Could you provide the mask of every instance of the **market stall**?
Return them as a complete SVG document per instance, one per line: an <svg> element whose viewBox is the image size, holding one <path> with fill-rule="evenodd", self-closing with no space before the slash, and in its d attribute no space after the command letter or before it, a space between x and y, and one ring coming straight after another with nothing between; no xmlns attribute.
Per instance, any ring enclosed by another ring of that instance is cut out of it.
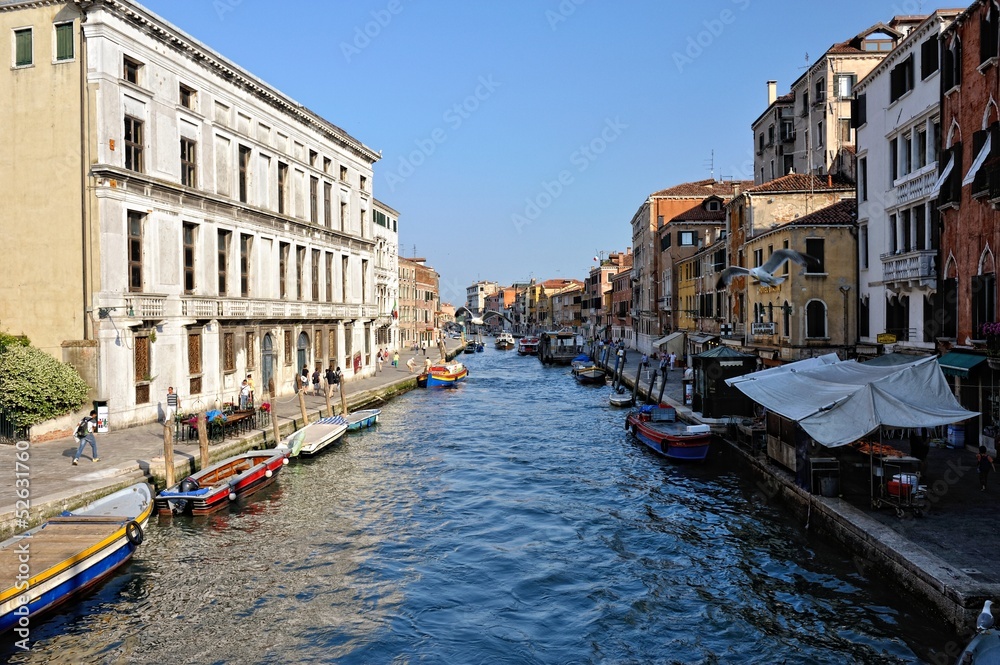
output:
<svg viewBox="0 0 1000 665"><path fill-rule="evenodd" d="M793 422L818 444L833 449L853 444L855 449L869 456L872 506L885 505L919 511L919 460L900 453L889 455L881 436L882 428L930 428L956 423L978 415L963 408L950 391L940 367L933 357L925 357L901 365L881 366L840 360L826 356L737 377L726 381L772 413ZM792 451L778 451L787 464Z"/></svg>

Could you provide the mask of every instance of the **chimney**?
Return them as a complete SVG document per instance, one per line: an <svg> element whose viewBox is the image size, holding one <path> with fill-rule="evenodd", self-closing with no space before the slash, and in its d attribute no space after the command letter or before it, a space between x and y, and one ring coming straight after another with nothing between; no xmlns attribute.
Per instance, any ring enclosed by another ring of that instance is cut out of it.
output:
<svg viewBox="0 0 1000 665"><path fill-rule="evenodd" d="M768 106L769 106L775 103L777 96L776 92L777 88L777 82L774 80L768 80L767 83L767 92Z"/></svg>

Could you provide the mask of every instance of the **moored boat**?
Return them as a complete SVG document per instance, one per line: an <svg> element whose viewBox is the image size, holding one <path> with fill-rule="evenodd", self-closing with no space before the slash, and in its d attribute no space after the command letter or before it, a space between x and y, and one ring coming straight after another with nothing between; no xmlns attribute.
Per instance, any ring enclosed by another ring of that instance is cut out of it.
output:
<svg viewBox="0 0 1000 665"><path fill-rule="evenodd" d="M315 422L309 424L293 433L282 442L282 446L290 449L290 457L301 455L310 457L341 438L348 429L348 422L341 416L324 417Z"/></svg>
<svg viewBox="0 0 1000 665"><path fill-rule="evenodd" d="M452 362L437 364L431 366L427 382L428 387L443 386L447 387L456 385L467 377L468 371L464 364L452 361Z"/></svg>
<svg viewBox="0 0 1000 665"><path fill-rule="evenodd" d="M374 426L378 421L381 412L380 409L366 409L347 413L344 417L347 423L347 427L349 431L356 431Z"/></svg>
<svg viewBox="0 0 1000 665"><path fill-rule="evenodd" d="M606 382L606 374L604 370L595 366L575 368L573 374L578 383L585 385L604 385Z"/></svg>
<svg viewBox="0 0 1000 665"><path fill-rule="evenodd" d="M700 461L707 457L712 435L708 425L685 425L677 421L675 408L668 406L650 406L646 405L631 411L627 414L625 427L637 438L657 453L670 459Z"/></svg>
<svg viewBox="0 0 1000 665"><path fill-rule="evenodd" d="M583 347L583 339L572 331L565 329L564 330L543 332L540 336L537 350L537 354L542 364L569 364L581 351Z"/></svg>
<svg viewBox="0 0 1000 665"><path fill-rule="evenodd" d="M0 543L0 568L9 572L8 585L0 593L0 634L25 623L35 616L88 591L112 575L114 571L129 560L144 538L143 529L152 513L153 505L152 489L145 483L138 483L90 503L82 508L53 517L41 525ZM18 582L14 574L25 563L30 564L29 576Z"/></svg>
<svg viewBox="0 0 1000 665"><path fill-rule="evenodd" d="M468 341L465 346L463 351L467 354L471 354L476 352L476 348L477 344L475 341Z"/></svg>
<svg viewBox="0 0 1000 665"><path fill-rule="evenodd" d="M495 339L495 348L499 350L509 350L515 348L515 341L510 332L500 332Z"/></svg>
<svg viewBox="0 0 1000 665"><path fill-rule="evenodd" d="M518 342L518 349L517 347L518 354L523 356L528 355L536 355L537 353L539 342L539 338L534 336L529 336L527 337L522 337Z"/></svg>
<svg viewBox="0 0 1000 665"><path fill-rule="evenodd" d="M164 515L186 513L198 515L211 513L224 507L231 501L248 496L273 482L284 464L288 463L289 448L278 448L259 451L252 451L231 457L191 475L172 487L161 491L154 501L159 513Z"/></svg>
<svg viewBox="0 0 1000 665"><path fill-rule="evenodd" d="M624 408L633 406L633 397L631 393L622 388L617 389L612 391L609 397L609 402L611 406Z"/></svg>

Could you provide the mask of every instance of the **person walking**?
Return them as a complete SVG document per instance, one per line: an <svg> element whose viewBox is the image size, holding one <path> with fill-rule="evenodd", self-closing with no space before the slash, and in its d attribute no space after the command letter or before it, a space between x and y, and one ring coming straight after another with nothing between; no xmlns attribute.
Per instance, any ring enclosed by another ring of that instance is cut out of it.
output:
<svg viewBox="0 0 1000 665"><path fill-rule="evenodd" d="M674 371L676 364L676 354L672 352L671 352L669 356L669 367L670 371Z"/></svg>
<svg viewBox="0 0 1000 665"><path fill-rule="evenodd" d="M97 418L97 414L96 410L92 410L89 415L81 420L74 435L78 442L78 448L72 461L72 465L77 465L85 447L89 443L92 450L92 462L96 462L100 461L97 450L96 439L93 432L96 430Z"/></svg>
<svg viewBox="0 0 1000 665"><path fill-rule="evenodd" d="M250 392L248 404L251 408L255 403L255 384L252 377L252 374L248 373L246 377L246 381L249 387Z"/></svg>
<svg viewBox="0 0 1000 665"><path fill-rule="evenodd" d="M303 365L300 376L300 390L305 391L308 389L309 383L309 373L307 365Z"/></svg>
<svg viewBox="0 0 1000 665"><path fill-rule="evenodd" d="M393 354L392 365L394 367L398 369L399 359L399 353L397 349Z"/></svg>
<svg viewBox="0 0 1000 665"><path fill-rule="evenodd" d="M251 390L248 382L245 378L242 382L239 397L239 407L242 412L249 408Z"/></svg>
<svg viewBox="0 0 1000 665"><path fill-rule="evenodd" d="M666 370L668 366L669 362L669 354L664 354L661 358L659 364L659 370L661 378L665 381L667 377L667 374Z"/></svg>
<svg viewBox="0 0 1000 665"><path fill-rule="evenodd" d="M334 366L332 362L327 369L325 373L325 377L327 385L327 390L331 391L336 382L335 375Z"/></svg>
<svg viewBox="0 0 1000 665"><path fill-rule="evenodd" d="M411 357L407 362L406 364L408 368L408 373L412 373L416 365L415 357Z"/></svg>
<svg viewBox="0 0 1000 665"><path fill-rule="evenodd" d="M987 448L984 446L980 446L976 459L979 476L979 480L981 487L981 491L986 491L987 487L987 481L988 475L991 470L995 471L994 461L992 457L987 454Z"/></svg>
<svg viewBox="0 0 1000 665"><path fill-rule="evenodd" d="M320 387L321 375L320 367L318 365L312 374L313 394L316 396L320 396L322 395Z"/></svg>
<svg viewBox="0 0 1000 665"><path fill-rule="evenodd" d="M172 386L168 388L166 399L166 405L164 411L164 423L167 424L172 423L176 415L178 409L179 401L178 395L174 392L174 388Z"/></svg>
<svg viewBox="0 0 1000 665"><path fill-rule="evenodd" d="M376 365L377 373L381 373L383 364L383 358L380 350L376 355Z"/></svg>

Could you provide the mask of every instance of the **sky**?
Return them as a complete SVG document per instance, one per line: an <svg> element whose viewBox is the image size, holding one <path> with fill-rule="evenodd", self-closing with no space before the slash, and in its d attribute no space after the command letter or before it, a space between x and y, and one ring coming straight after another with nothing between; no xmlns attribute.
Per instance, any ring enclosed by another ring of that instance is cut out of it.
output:
<svg viewBox="0 0 1000 665"><path fill-rule="evenodd" d="M631 244L631 218L650 193L684 182L706 179L753 179L753 138L750 125L767 107L766 81L777 80L779 96L829 47L895 15L912 15L964 4L915 0L700 0L281 0L146 0L141 4L383 155L374 166L373 195L399 212L400 256L421 257L440 274L442 302L464 303L466 287L482 279L509 285L514 281L584 278L602 252L623 251Z"/></svg>

